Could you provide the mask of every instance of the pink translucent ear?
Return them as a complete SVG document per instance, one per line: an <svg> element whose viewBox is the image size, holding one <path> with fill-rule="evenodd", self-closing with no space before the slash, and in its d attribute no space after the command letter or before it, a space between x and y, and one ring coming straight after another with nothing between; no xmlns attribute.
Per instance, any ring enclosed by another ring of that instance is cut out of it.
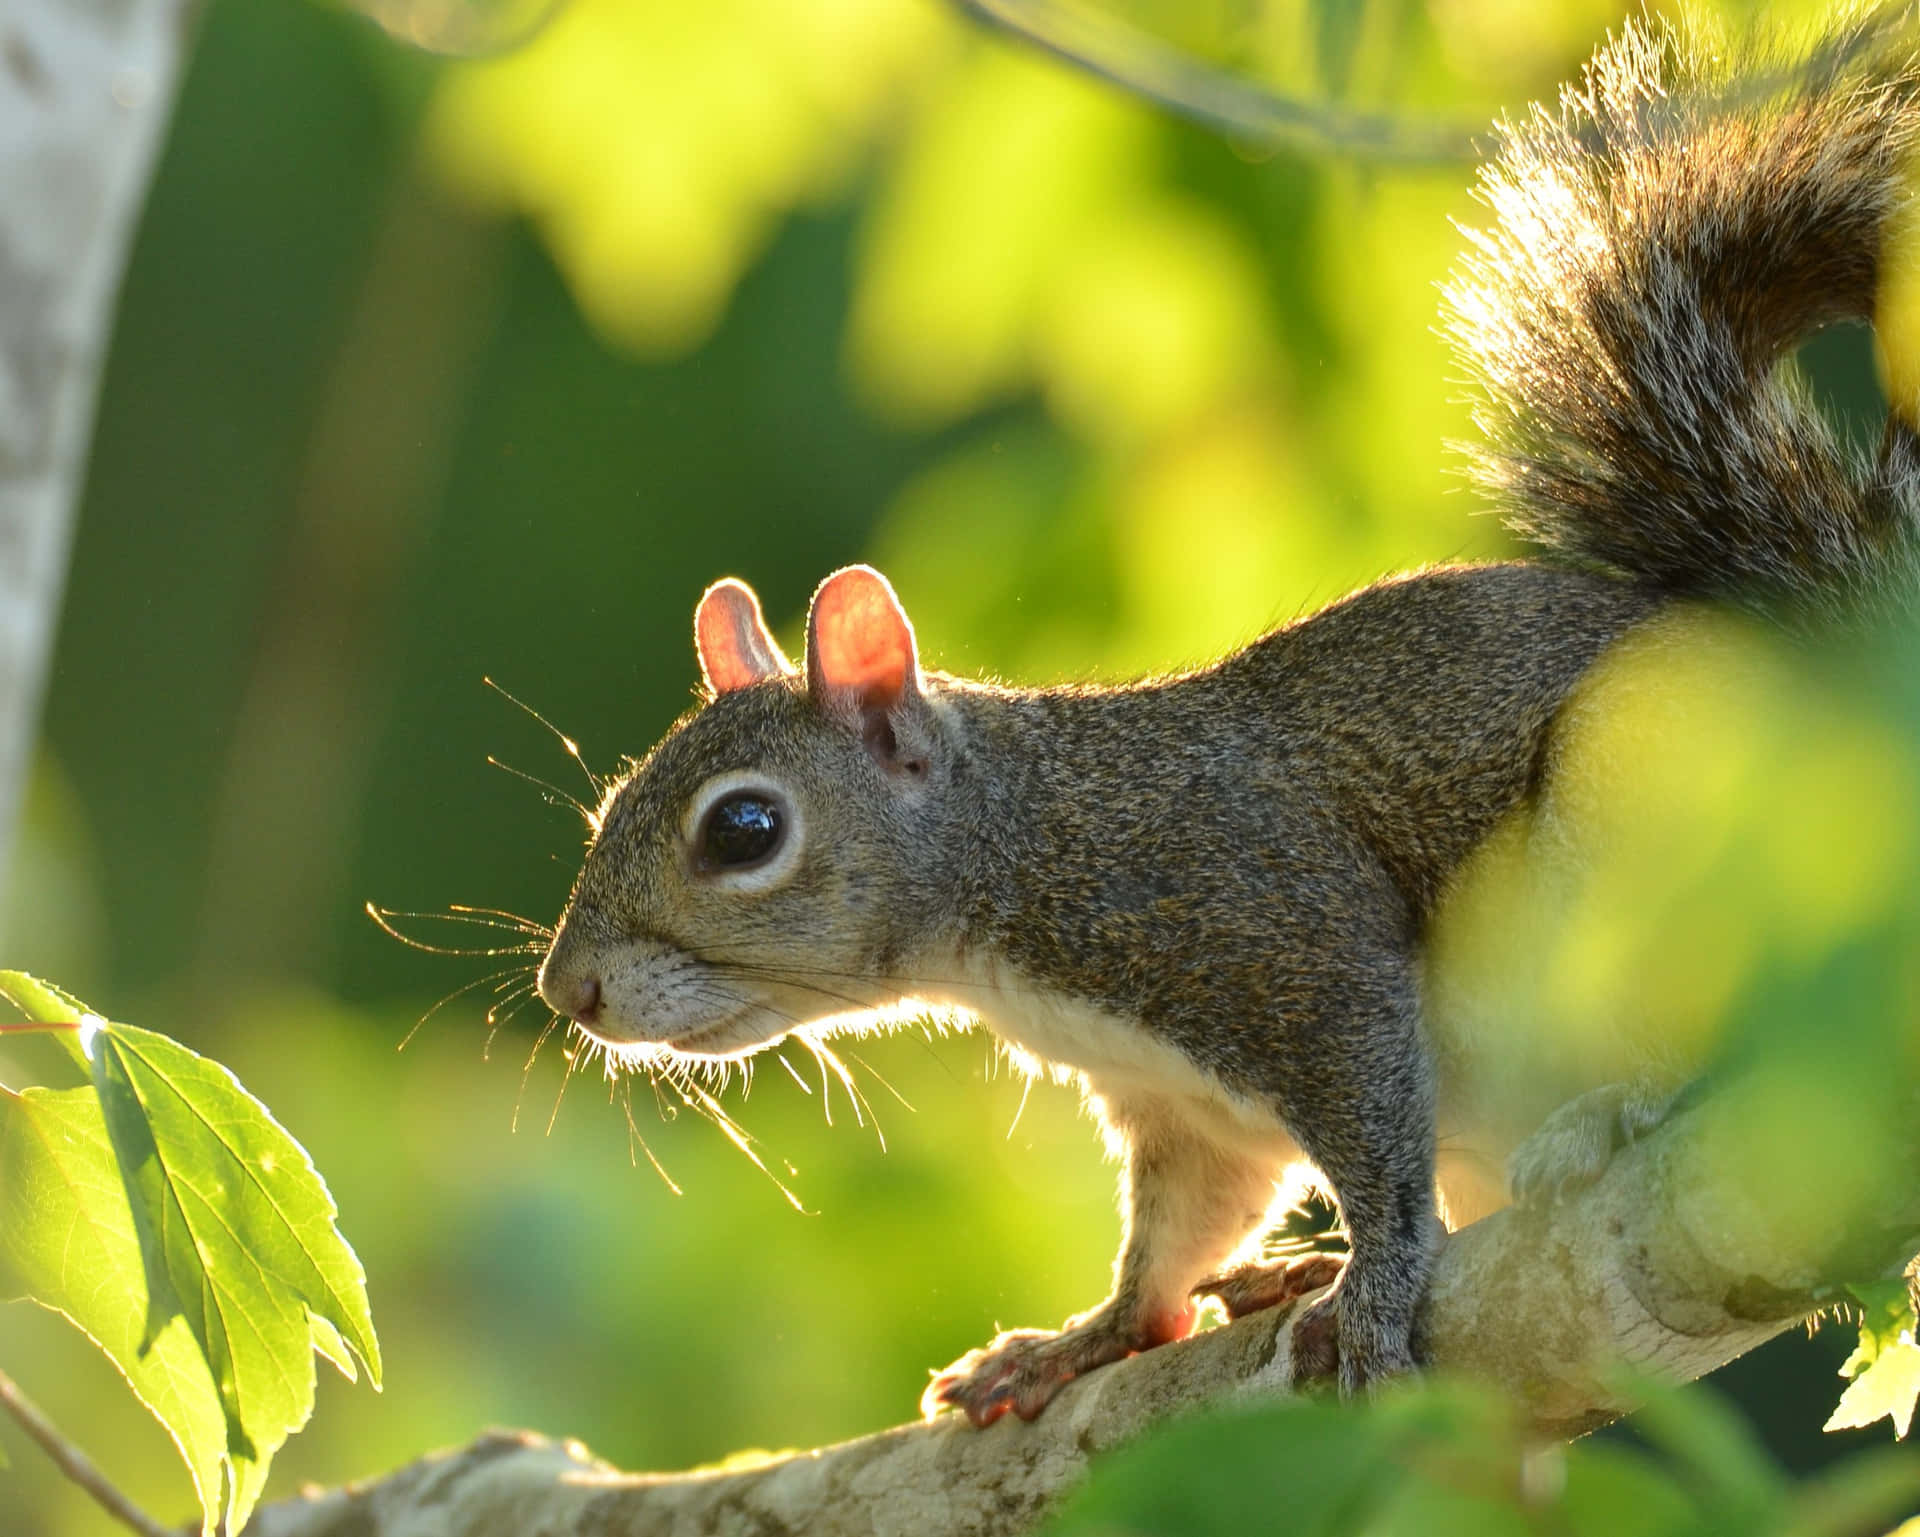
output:
<svg viewBox="0 0 1920 1537"><path fill-rule="evenodd" d="M791 675L795 670L767 630L756 594L744 583L729 577L709 587L698 604L695 617L696 648L702 671L712 694L721 695L767 679Z"/></svg>
<svg viewBox="0 0 1920 1537"><path fill-rule="evenodd" d="M809 691L823 708L864 732L877 717L919 696L920 683L914 632L891 586L879 572L863 565L844 568L827 578L815 593L808 620L807 661Z"/></svg>

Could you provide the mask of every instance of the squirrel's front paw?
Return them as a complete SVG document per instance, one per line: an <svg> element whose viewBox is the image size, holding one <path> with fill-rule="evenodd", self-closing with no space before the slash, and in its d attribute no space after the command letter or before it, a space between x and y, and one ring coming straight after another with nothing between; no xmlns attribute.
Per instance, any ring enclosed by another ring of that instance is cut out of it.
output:
<svg viewBox="0 0 1920 1537"><path fill-rule="evenodd" d="M1025 1330L1003 1332L986 1346L969 1352L934 1378L921 1398L922 1413L930 1418L946 1407L959 1408L975 1426L986 1427L1010 1411L1030 1422L1070 1380L1098 1367L1183 1336L1192 1328L1194 1310L1190 1307L1147 1322L1123 1317L1110 1303L1072 1322L1060 1332Z"/></svg>
<svg viewBox="0 0 1920 1537"><path fill-rule="evenodd" d="M1220 1301L1232 1320L1289 1303L1337 1281L1346 1261L1339 1255L1315 1252L1270 1262L1251 1261L1199 1283L1190 1294L1196 1299L1212 1297Z"/></svg>

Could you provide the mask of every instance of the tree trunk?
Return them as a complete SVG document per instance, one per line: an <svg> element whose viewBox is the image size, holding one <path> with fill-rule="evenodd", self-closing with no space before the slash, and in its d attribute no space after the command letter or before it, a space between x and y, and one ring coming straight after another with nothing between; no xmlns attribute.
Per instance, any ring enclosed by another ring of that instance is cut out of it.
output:
<svg viewBox="0 0 1920 1537"><path fill-rule="evenodd" d="M0 24L0 878L9 869L14 832L40 706L115 298L172 100L194 6L193 0L10 0Z"/></svg>

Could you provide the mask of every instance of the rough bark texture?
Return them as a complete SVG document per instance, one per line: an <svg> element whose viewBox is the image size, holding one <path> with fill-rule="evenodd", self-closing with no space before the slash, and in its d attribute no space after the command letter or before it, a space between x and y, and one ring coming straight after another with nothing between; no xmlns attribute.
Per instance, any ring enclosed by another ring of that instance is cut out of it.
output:
<svg viewBox="0 0 1920 1537"><path fill-rule="evenodd" d="M620 1474L575 1445L501 1433L413 1464L378 1482L286 1501L261 1510L250 1537L688 1537L719 1533L775 1537L991 1537L1028 1530L1056 1497L1079 1480L1089 1459L1174 1412L1253 1393L1283 1393L1289 1373L1286 1314L1265 1314L1100 1370L1072 1386L1032 1425L1009 1420L977 1432L955 1417L907 1425L823 1450L675 1475ZM1713 1138L1690 1135L1698 1110L1618 1157L1597 1185L1548 1209L1503 1211L1453 1236L1437 1268L1428 1323L1433 1361L1512 1386L1544 1435L1569 1437L1627 1411L1611 1369L1622 1360L1672 1379L1693 1379L1806 1318L1835 1266L1860 1264L1861 1241L1816 1228L1783 1232L1765 1196L1714 1168ZM1907 1209L1867 1251L1894 1265L1920 1235L1920 1212Z"/></svg>
<svg viewBox="0 0 1920 1537"><path fill-rule="evenodd" d="M69 544L115 295L174 90L193 0L10 0L0 18L0 874L6 868L63 585Z"/></svg>

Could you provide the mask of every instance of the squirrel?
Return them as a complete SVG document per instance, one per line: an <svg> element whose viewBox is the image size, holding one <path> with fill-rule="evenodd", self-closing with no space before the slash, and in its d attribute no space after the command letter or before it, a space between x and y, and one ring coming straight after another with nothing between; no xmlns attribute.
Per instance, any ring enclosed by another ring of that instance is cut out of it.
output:
<svg viewBox="0 0 1920 1537"><path fill-rule="evenodd" d="M1334 1375L1346 1394L1416 1366L1416 1318L1439 1242L1436 1145L1443 1118L1473 1113L1474 1002L1433 972L1435 940L1474 862L1503 839L1560 860L1578 721L1604 709L1616 659L1678 657L1709 639L1715 609L1740 608L1788 625L1909 603L1920 567L1920 442L1896 411L1874 455L1846 450L1781 365L1782 354L1819 325L1873 315L1882 245L1910 205L1904 171L1920 130L1920 73L1883 24L1858 22L1794 66L1734 72L1688 35L1633 21L1548 108L1503 126L1479 189L1492 214L1448 288L1449 330L1476 394L1474 474L1536 559L1434 567L1384 579L1196 671L1121 686L1009 687L924 669L909 618L885 578L863 565L835 571L812 596L801 667L781 653L750 587L728 578L705 591L694 618L705 700L604 795L578 879L537 977L546 1004L628 1061L746 1056L823 1017L915 999L968 1009L1026 1058L1078 1080L1123 1164L1124 1237L1110 1297L1057 1332L1008 1332L935 1377L922 1403L987 1425L1009 1411L1030 1419L1073 1377L1190 1332L1202 1293L1238 1314L1322 1291L1292 1322L1295 1378ZM1515 1200L1544 1199L1598 1175L1616 1145L1658 1123L1682 1087L1649 1056L1503 1144ZM1284 1169L1304 1158L1336 1197L1351 1254L1222 1268L1259 1229ZM1444 1187L1450 1217L1476 1204Z"/></svg>

